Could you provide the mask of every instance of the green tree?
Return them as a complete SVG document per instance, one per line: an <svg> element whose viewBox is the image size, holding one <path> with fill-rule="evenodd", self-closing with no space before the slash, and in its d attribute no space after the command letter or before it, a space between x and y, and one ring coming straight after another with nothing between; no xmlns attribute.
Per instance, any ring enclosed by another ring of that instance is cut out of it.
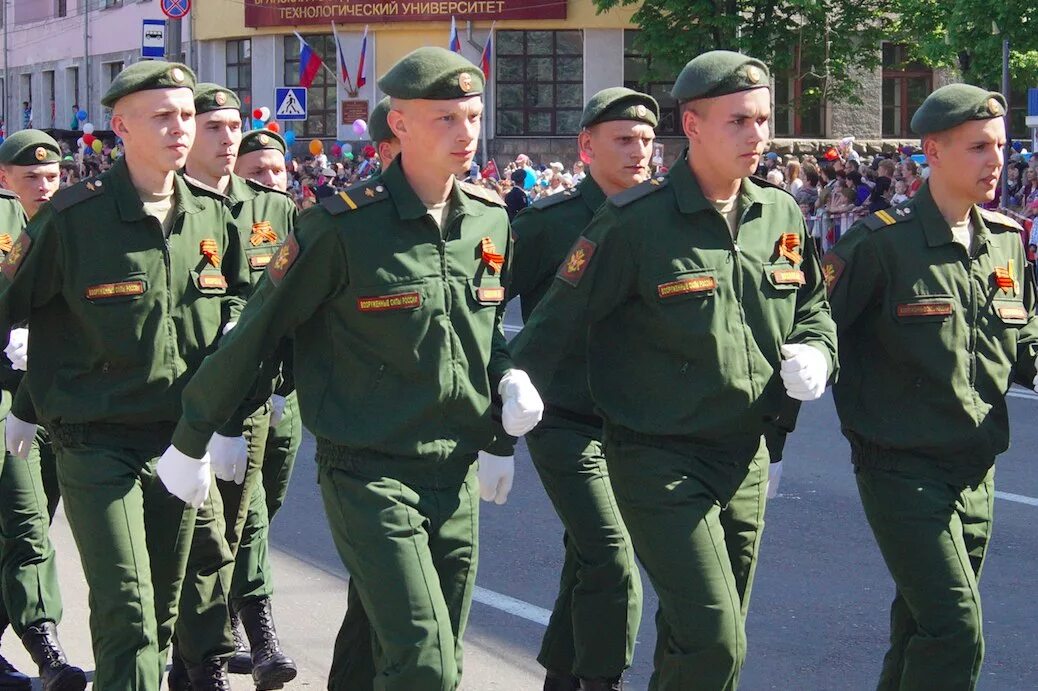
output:
<svg viewBox="0 0 1038 691"><path fill-rule="evenodd" d="M890 17L901 0L654 0L593 0L599 12L622 6L639 5L632 19L641 30L635 43L649 58L653 78L673 77L689 59L705 51L716 49L736 50L763 60L774 73L788 74L812 86L803 89L802 107L818 100L860 102L859 87L855 74L878 67L880 59L879 43L890 38Z"/></svg>
<svg viewBox="0 0 1038 691"><path fill-rule="evenodd" d="M1009 38L1011 47L1010 69L1015 83L1038 85L1038 6L1030 0L1001 0L997 2L981 0L900 0L896 31L910 39L906 40L911 56L933 67L948 67L958 69L964 81L989 88L998 88L1001 84L1003 38Z"/></svg>

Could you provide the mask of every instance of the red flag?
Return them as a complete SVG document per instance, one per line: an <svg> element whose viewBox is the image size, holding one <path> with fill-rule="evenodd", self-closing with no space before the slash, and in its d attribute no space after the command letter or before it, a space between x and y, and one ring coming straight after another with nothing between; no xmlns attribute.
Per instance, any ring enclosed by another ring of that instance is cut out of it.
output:
<svg viewBox="0 0 1038 691"><path fill-rule="evenodd" d="M492 178L499 179L500 175L495 160L491 159L481 172L481 176L484 178Z"/></svg>
<svg viewBox="0 0 1038 691"><path fill-rule="evenodd" d="M314 80L323 65L323 62L319 55L296 33L297 38L300 42L300 56L299 79L299 85L305 88L312 86Z"/></svg>

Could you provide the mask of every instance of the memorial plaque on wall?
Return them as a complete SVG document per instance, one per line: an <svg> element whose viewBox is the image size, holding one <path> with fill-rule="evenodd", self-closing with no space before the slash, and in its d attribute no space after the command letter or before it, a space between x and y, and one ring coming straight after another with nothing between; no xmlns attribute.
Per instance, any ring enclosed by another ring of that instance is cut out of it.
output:
<svg viewBox="0 0 1038 691"><path fill-rule="evenodd" d="M343 24L352 22L361 23L423 21L449 21L452 16L461 21L480 20L566 19L567 0L323 0L253 0L245 3L245 26L250 27L268 27L306 25L328 25L332 22Z"/></svg>
<svg viewBox="0 0 1038 691"><path fill-rule="evenodd" d="M352 125L355 121L359 119L367 122L369 114L368 107L368 99L351 99L341 101L342 125Z"/></svg>

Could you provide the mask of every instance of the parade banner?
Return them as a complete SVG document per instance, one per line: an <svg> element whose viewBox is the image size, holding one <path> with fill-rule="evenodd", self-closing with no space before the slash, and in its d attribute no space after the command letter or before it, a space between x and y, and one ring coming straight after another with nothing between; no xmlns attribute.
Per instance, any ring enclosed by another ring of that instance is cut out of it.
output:
<svg viewBox="0 0 1038 691"><path fill-rule="evenodd" d="M452 16L460 20L488 20L566 19L567 0L466 0L251 0L245 4L245 26L250 27L271 27L305 25L330 25L333 21L337 23L403 22L414 21L448 21Z"/></svg>

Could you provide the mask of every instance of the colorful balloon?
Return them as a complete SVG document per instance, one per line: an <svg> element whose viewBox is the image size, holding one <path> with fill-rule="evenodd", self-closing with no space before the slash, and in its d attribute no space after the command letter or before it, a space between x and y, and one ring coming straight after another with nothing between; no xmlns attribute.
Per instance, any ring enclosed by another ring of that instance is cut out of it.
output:
<svg viewBox="0 0 1038 691"><path fill-rule="evenodd" d="M87 120L88 115L86 110L80 109L77 114L77 119L82 122Z"/></svg>
<svg viewBox="0 0 1038 691"><path fill-rule="evenodd" d="M344 158L349 161L351 161L354 159L354 155L352 152L348 152L344 154Z"/></svg>
<svg viewBox="0 0 1038 691"><path fill-rule="evenodd" d="M261 120L262 118L262 110L258 108L252 111L252 115L253 119L257 120Z"/></svg>
<svg viewBox="0 0 1038 691"><path fill-rule="evenodd" d="M276 122L272 121L266 124L266 129L276 133L280 132L280 125Z"/></svg>
<svg viewBox="0 0 1038 691"><path fill-rule="evenodd" d="M103 148L103 145L101 141L95 138L91 146L94 152L101 153Z"/></svg>
<svg viewBox="0 0 1038 691"><path fill-rule="evenodd" d="M91 148L94 141L95 141L95 137L91 134L87 133L82 138L83 144Z"/></svg>
<svg viewBox="0 0 1038 691"><path fill-rule="evenodd" d="M85 123L82 127L82 131L86 134L91 134L95 131L95 126L91 123Z"/></svg>
<svg viewBox="0 0 1038 691"><path fill-rule="evenodd" d="M318 139L312 139L309 144L309 150L312 155L316 156L320 154L323 150L323 143Z"/></svg>
<svg viewBox="0 0 1038 691"><path fill-rule="evenodd" d="M291 146L295 142L296 138L296 134L294 131L290 130L284 133L284 138L287 144Z"/></svg>
<svg viewBox="0 0 1038 691"><path fill-rule="evenodd" d="M268 106L264 106L260 108L261 115L260 119L264 121L269 120L271 116L271 112Z"/></svg>
<svg viewBox="0 0 1038 691"><path fill-rule="evenodd" d="M366 134L368 127L366 122L362 119L358 119L353 122L352 127L353 131L358 137L362 137Z"/></svg>
<svg viewBox="0 0 1038 691"><path fill-rule="evenodd" d="M343 151L349 153L353 151L353 145L347 142L343 143L342 148Z"/></svg>
<svg viewBox="0 0 1038 691"><path fill-rule="evenodd" d="M331 150L333 157L340 157L343 151L341 146L337 144L332 146Z"/></svg>

